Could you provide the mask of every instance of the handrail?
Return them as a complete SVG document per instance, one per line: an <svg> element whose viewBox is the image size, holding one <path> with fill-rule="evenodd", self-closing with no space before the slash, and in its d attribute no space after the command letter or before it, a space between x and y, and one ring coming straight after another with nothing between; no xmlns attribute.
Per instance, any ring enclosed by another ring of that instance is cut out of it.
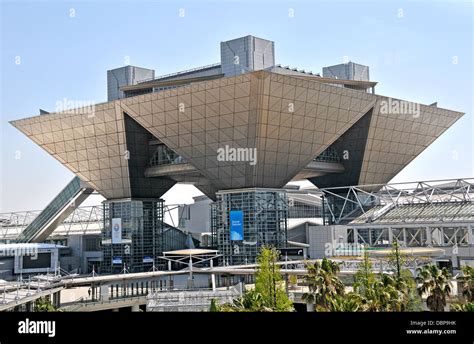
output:
<svg viewBox="0 0 474 344"><path fill-rule="evenodd" d="M162 75L157 77L144 79L137 84L142 84L150 81L163 79L175 76L178 76L186 74L192 72L207 69L214 67L221 66L221 63L213 63L215 64L210 64L205 66L197 67L190 69L178 72Z"/></svg>

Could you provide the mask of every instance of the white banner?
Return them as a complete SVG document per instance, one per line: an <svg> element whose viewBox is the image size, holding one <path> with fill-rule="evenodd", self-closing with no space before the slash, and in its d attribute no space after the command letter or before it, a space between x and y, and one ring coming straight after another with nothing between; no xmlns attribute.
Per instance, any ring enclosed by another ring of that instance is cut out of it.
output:
<svg viewBox="0 0 474 344"><path fill-rule="evenodd" d="M112 244L118 244L122 243L122 223L121 218L112 218Z"/></svg>

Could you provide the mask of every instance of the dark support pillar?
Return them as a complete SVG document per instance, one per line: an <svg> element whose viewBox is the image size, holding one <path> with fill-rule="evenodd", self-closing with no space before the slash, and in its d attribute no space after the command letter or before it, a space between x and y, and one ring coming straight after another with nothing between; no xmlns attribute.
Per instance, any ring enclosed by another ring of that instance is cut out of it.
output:
<svg viewBox="0 0 474 344"><path fill-rule="evenodd" d="M52 294L52 304L55 308L59 308L60 306L60 291L58 291Z"/></svg>

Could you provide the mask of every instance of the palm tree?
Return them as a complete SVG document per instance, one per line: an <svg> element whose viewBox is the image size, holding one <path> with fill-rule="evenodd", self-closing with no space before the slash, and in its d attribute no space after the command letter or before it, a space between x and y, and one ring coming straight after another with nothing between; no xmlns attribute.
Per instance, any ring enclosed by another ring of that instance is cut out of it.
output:
<svg viewBox="0 0 474 344"><path fill-rule="evenodd" d="M404 292L398 289L397 280L388 274L382 274L378 279L370 281L364 290L364 294L361 294L362 309L372 312L400 311L404 310L405 301Z"/></svg>
<svg viewBox="0 0 474 344"><path fill-rule="evenodd" d="M340 296L338 295L333 298L329 300L328 306L328 310L332 312L356 312L362 310L362 305L360 296L356 294L349 294L345 296Z"/></svg>
<svg viewBox="0 0 474 344"><path fill-rule="evenodd" d="M461 269L462 273L457 278L457 280L460 284L462 289L462 293L468 302L474 302L474 268L473 268L469 266L463 266Z"/></svg>
<svg viewBox="0 0 474 344"><path fill-rule="evenodd" d="M395 311L399 312L404 310L407 300L406 290L408 289L406 282L397 275L393 277L387 274L382 274L380 281L380 289L382 290L385 297L384 302L384 310L389 311Z"/></svg>
<svg viewBox="0 0 474 344"><path fill-rule="evenodd" d="M404 311L406 303L408 287L405 279L401 278L403 271L400 265L399 269L394 271L395 277L385 274L378 276L372 271L372 264L369 258L368 251L365 251L364 258L355 276L355 280L353 286L355 292L361 295L362 306L365 310L374 312L379 311Z"/></svg>
<svg viewBox="0 0 474 344"><path fill-rule="evenodd" d="M318 307L324 309L328 309L330 300L338 295L340 296L344 295L344 285L337 276L339 269L339 264L325 258L321 261L317 261L312 264L308 264L307 267L308 272L305 278L309 288L309 292L303 294L302 299L308 304L314 304Z"/></svg>
<svg viewBox="0 0 474 344"><path fill-rule="evenodd" d="M417 275L416 280L418 284L418 291L420 295L427 294L428 296L426 300L428 308L432 311L443 312L446 305L446 297L450 294L452 289L450 280L451 276L449 272L444 268L440 269L435 265L428 265L417 269Z"/></svg>
<svg viewBox="0 0 474 344"><path fill-rule="evenodd" d="M456 312L474 312L474 302L468 302L468 303L461 304L463 303L456 303L451 305L450 310Z"/></svg>

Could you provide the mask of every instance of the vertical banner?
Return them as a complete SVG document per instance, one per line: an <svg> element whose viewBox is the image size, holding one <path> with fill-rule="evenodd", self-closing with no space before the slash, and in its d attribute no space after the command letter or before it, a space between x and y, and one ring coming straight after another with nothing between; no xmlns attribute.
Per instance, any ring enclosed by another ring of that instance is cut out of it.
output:
<svg viewBox="0 0 474 344"><path fill-rule="evenodd" d="M118 244L122 243L122 223L121 218L112 218L112 244Z"/></svg>
<svg viewBox="0 0 474 344"><path fill-rule="evenodd" d="M243 239L243 211L241 210L231 210L230 213L230 240L233 241L242 241Z"/></svg>

